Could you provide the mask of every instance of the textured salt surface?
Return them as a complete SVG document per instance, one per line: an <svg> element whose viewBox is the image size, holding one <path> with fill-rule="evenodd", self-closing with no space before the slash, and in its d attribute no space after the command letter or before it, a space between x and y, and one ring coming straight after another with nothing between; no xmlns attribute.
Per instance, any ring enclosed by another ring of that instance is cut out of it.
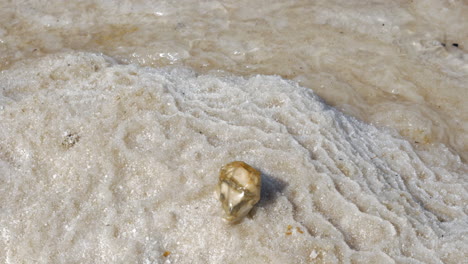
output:
<svg viewBox="0 0 468 264"><path fill-rule="evenodd" d="M0 70L8 68L13 62L70 50L100 52L122 61L140 65L158 67L170 65L188 66L201 73L220 70L245 76L252 76L257 74L276 75L299 81L301 85L312 89L329 104L368 123L394 128L416 148L424 150L442 143L468 162L468 48L468 6L466 1L442 0L409 1L367 0L240 0L236 1L214 0L205 1L193 0L165 1L143 0L82 0L78 1L44 0L0 1Z"/></svg>
<svg viewBox="0 0 468 264"><path fill-rule="evenodd" d="M1 95L0 100L0 261L4 263L38 262L43 263L410 263L464 263L468 257L467 167L443 145L434 152L415 151L406 140L346 116L325 104L310 90L276 77L255 76L248 79L233 77L198 76L189 70L179 68L160 70L132 65L120 65L103 56L86 53L64 53L18 63L0 74ZM212 196L221 165L234 160L244 160L262 172L264 185L262 199L250 218L237 225L229 226L222 221L220 203Z"/></svg>

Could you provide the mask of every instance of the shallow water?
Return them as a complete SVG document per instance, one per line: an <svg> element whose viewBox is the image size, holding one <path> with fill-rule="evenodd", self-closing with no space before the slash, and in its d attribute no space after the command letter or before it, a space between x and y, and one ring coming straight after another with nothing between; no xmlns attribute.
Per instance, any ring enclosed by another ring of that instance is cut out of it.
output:
<svg viewBox="0 0 468 264"><path fill-rule="evenodd" d="M468 37L468 6L461 1L383 2L298 1L226 3L217 1L172 3L160 2L84 2L69 4L34 1L17 3L1 2L0 14L0 119L1 233L0 257L3 262L68 263L72 262L215 263L462 263L468 258L467 175L467 108L468 58L464 46ZM264 173L263 198L251 217L233 227L221 222L221 207L212 194L220 166L232 160L244 160ZM255 74L277 75L281 77L259 76Z"/></svg>

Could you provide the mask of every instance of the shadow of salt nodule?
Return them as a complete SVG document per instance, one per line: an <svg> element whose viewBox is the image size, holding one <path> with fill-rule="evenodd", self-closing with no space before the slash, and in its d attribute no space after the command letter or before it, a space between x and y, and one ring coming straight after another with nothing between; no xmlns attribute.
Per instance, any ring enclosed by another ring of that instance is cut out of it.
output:
<svg viewBox="0 0 468 264"><path fill-rule="evenodd" d="M259 203L258 202L257 207L266 207L273 203L274 203L277 198L287 186L287 182L284 181L280 179L267 174L261 171L260 170L261 174L262 181L261 190L261 195Z"/></svg>

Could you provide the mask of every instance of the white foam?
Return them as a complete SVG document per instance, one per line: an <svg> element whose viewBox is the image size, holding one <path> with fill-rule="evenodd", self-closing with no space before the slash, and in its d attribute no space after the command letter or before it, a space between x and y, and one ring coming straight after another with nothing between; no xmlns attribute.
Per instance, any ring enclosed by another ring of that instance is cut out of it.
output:
<svg viewBox="0 0 468 264"><path fill-rule="evenodd" d="M0 148L0 258L2 262L82 263L312 263L463 263L468 252L467 217L466 166L444 146L439 146L444 156L437 160L435 153L415 152L407 141L346 116L323 103L312 91L278 77L260 76L249 78L198 75L184 68L159 69L117 64L109 58L90 53L62 53L20 63L1 73ZM217 183L219 167L233 160L244 160L263 173L263 196L252 217L235 226L226 225L221 219L222 209L212 194Z"/></svg>

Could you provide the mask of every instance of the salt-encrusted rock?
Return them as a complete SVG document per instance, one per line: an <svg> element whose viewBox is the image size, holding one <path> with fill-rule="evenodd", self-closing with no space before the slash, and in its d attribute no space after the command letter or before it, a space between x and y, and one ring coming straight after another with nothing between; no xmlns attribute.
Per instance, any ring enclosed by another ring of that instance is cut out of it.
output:
<svg viewBox="0 0 468 264"><path fill-rule="evenodd" d="M230 222L236 222L240 220L249 213L253 206L260 200L261 180L261 174L256 170L247 164L241 161L234 161L223 166L220 171L218 190L220 200L225 213L224 219Z"/></svg>

